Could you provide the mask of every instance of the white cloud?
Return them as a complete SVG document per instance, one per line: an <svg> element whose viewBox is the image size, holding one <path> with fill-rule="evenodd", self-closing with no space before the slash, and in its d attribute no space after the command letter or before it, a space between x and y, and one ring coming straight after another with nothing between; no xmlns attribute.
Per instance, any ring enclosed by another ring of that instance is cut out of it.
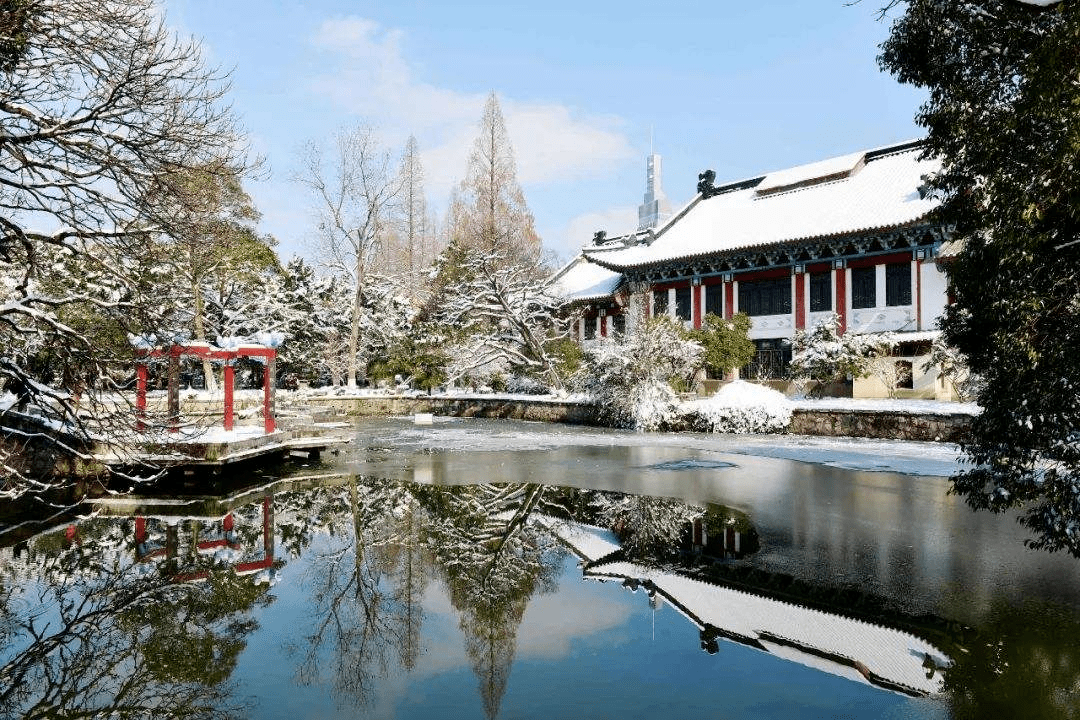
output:
<svg viewBox="0 0 1080 720"><path fill-rule="evenodd" d="M618 206L601 211L586 213L573 218L561 230L550 236L545 235L545 241L564 261L568 261L584 245L589 245L597 230L604 230L609 237L625 234L636 229L638 220L636 206Z"/></svg>
<svg viewBox="0 0 1080 720"><path fill-rule="evenodd" d="M388 143L399 144L410 134L416 135L421 145L430 199L441 205L451 188L464 176L468 155L474 140L486 95L462 92L435 86L418 78L402 49L403 33L362 17L344 17L323 22L311 42L328 56L327 71L312 81L313 90L378 127ZM561 104L535 102L499 95L516 156L519 180L526 186L602 177L611 173L615 165L636 156L616 116L588 114Z"/></svg>

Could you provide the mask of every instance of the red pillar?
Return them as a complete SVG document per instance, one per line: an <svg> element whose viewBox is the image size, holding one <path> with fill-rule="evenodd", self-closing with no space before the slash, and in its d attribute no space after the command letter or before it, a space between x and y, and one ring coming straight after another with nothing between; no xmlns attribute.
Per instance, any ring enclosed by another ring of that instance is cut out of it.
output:
<svg viewBox="0 0 1080 720"><path fill-rule="evenodd" d="M224 368L223 382L224 386L224 429L227 431L232 431L234 426L234 367L231 360L226 360Z"/></svg>
<svg viewBox="0 0 1080 720"><path fill-rule="evenodd" d="M846 330L846 273L845 268L841 267L835 269L836 306L836 311L838 318L838 326L837 330L839 334L843 334Z"/></svg>
<svg viewBox="0 0 1080 720"><path fill-rule="evenodd" d="M179 359L181 350L179 346L173 345L170 349L168 363L168 430L175 433L179 431L180 406L179 393Z"/></svg>
<svg viewBox="0 0 1080 720"><path fill-rule="evenodd" d="M148 373L146 364L137 360L136 369L137 378L136 383L136 431L141 432L146 429L145 421L146 413L146 398L148 377Z"/></svg>
<svg viewBox="0 0 1080 720"><path fill-rule="evenodd" d="M734 295L734 285L732 281L726 281L723 283L724 287L724 319L730 319L733 317Z"/></svg>
<svg viewBox="0 0 1080 720"><path fill-rule="evenodd" d="M700 329L702 322L702 296L704 292L704 285L691 285L692 320L694 329Z"/></svg>
<svg viewBox="0 0 1080 720"><path fill-rule="evenodd" d="M274 393L273 380L275 361L275 354L273 353L266 357L264 369L264 381L263 385L264 395L264 429L267 434L275 432Z"/></svg>
<svg viewBox="0 0 1080 720"><path fill-rule="evenodd" d="M805 297L806 293L805 284L805 273L794 273L795 293L794 292L795 303L795 325L796 329L805 329L806 325L806 306Z"/></svg>

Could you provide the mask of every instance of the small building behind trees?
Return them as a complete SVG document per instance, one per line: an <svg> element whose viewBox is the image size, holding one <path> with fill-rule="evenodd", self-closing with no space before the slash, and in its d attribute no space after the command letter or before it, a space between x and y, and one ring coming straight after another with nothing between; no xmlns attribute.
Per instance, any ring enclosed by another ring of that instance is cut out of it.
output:
<svg viewBox="0 0 1080 720"><path fill-rule="evenodd" d="M876 361L894 364L896 372L855 380L854 395L951 398L954 390L927 362L938 321L949 300L940 251L951 232L931 215L940 202L928 192L928 178L941 168L936 160L923 158L921 142L911 142L863 151L719 185L712 170L699 175L696 197L661 224L611 238L600 232L556 278L567 302L578 310L578 338L585 342L633 328L645 319L665 314L696 330L708 312L727 319L742 311L752 319L749 336L757 348L753 361L739 372L745 379L778 380L788 376L794 334L837 317L839 333L892 334L893 357ZM660 184L653 172L659 165L651 158L648 182Z"/></svg>

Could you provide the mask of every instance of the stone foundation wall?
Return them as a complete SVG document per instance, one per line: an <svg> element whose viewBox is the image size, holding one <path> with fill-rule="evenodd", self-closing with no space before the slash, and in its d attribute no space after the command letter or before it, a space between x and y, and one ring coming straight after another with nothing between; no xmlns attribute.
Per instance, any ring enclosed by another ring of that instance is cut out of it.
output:
<svg viewBox="0 0 1080 720"><path fill-rule="evenodd" d="M964 414L914 414L895 411L843 410L798 410L793 410L791 423L788 429L789 433L822 436L841 436L924 441L959 442L970 429L971 416Z"/></svg>
<svg viewBox="0 0 1080 720"><path fill-rule="evenodd" d="M596 425L597 407L588 404L542 400L511 400L495 398L397 397L331 398L311 398L306 401L313 409L326 409L333 408L354 416L405 416L417 413L431 413L444 416L498 418L589 425Z"/></svg>

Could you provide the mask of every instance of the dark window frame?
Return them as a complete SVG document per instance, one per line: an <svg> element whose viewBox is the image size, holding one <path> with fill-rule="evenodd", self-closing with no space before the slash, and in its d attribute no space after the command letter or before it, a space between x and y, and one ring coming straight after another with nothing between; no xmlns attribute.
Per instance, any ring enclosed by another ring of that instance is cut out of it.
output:
<svg viewBox="0 0 1080 720"><path fill-rule="evenodd" d="M688 286L675 289L675 316L685 322L692 320L692 288Z"/></svg>
<svg viewBox="0 0 1080 720"><path fill-rule="evenodd" d="M705 314L713 314L719 317L723 317L724 290L724 286L721 282L720 284L705 285Z"/></svg>
<svg viewBox="0 0 1080 720"><path fill-rule="evenodd" d="M833 309L832 292L832 272L827 270L823 272L809 274L809 306L810 312L817 312L830 311Z"/></svg>
<svg viewBox="0 0 1080 720"><path fill-rule="evenodd" d="M653 290L653 307L652 316L656 317L667 314L668 306L668 289L662 290Z"/></svg>
<svg viewBox="0 0 1080 720"><path fill-rule="evenodd" d="M792 310L792 299L791 276L786 276L779 278L744 281L739 281L739 311L751 317L761 316L790 314Z"/></svg>
<svg viewBox="0 0 1080 720"><path fill-rule="evenodd" d="M911 262L906 262L889 264L885 265L886 283L886 306L907 306L912 304L912 293Z"/></svg>
<svg viewBox="0 0 1080 720"><path fill-rule="evenodd" d="M876 266L851 268L851 309L867 309L876 307Z"/></svg>

